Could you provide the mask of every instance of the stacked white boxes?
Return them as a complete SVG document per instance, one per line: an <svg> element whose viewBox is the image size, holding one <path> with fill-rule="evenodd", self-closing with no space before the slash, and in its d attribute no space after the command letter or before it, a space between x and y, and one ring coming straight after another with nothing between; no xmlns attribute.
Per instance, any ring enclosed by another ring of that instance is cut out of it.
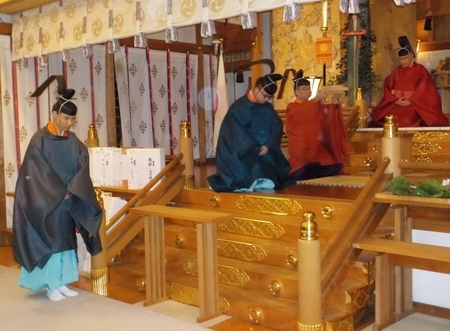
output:
<svg viewBox="0 0 450 331"><path fill-rule="evenodd" d="M150 180L164 168L165 164L165 150L162 148L127 148L105 147L94 147L89 149L90 161L90 172L91 178L95 187L106 186L119 187L131 189L140 189L146 185Z"/></svg>
<svg viewBox="0 0 450 331"><path fill-rule="evenodd" d="M139 189L143 187L157 174L165 167L165 150L162 148L127 148L123 149L122 168L123 187L130 189Z"/></svg>
<svg viewBox="0 0 450 331"><path fill-rule="evenodd" d="M122 187L122 152L120 148L110 147L95 147L89 148L90 166L90 174L94 187L105 186Z"/></svg>

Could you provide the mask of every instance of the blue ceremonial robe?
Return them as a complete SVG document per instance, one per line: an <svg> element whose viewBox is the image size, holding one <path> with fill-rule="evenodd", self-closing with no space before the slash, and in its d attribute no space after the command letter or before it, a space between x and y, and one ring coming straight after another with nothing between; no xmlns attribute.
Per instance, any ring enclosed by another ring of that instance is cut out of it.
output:
<svg viewBox="0 0 450 331"><path fill-rule="evenodd" d="M273 181L275 189L283 188L286 184L286 178L290 169L289 163L281 151L282 122L271 103L258 104L253 102L245 95L234 102L229 109L221 125L217 146L216 157L216 165L218 173L208 177L208 182L213 191L233 191L250 187L258 179L264 178ZM264 144L269 150L267 154L260 156L260 149Z"/></svg>

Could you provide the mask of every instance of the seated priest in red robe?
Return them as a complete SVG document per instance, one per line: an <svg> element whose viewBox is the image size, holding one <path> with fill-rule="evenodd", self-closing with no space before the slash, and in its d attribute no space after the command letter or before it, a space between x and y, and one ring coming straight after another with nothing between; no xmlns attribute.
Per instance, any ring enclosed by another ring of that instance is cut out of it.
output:
<svg viewBox="0 0 450 331"><path fill-rule="evenodd" d="M441 102L435 83L431 75L423 65L414 62L415 54L406 36L402 36L398 38L401 47L398 51L399 66L395 68L393 72L386 77L384 84L384 96L381 102L372 110L371 114L373 122L373 126L383 126L385 115L395 115L398 126L405 127L434 126L448 126L448 120L442 111Z"/></svg>
<svg viewBox="0 0 450 331"><path fill-rule="evenodd" d="M320 102L325 96L320 90L318 94L314 99L310 100L311 94L311 89L310 82L306 79L301 77L303 72L299 69L299 73L294 80L294 90L296 97L295 101L288 104L286 111L286 132L288 139L289 160L291 167L289 177L297 181L336 175L341 174L344 166L344 162L348 154L349 147L347 133L343 120L341 106L337 104L323 104Z"/></svg>

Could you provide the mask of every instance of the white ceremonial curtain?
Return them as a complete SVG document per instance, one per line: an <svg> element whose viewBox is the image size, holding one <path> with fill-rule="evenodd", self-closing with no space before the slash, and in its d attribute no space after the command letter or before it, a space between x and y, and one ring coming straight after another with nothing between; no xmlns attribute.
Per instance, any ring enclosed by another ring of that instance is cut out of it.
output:
<svg viewBox="0 0 450 331"><path fill-rule="evenodd" d="M6 192L14 192L17 178L18 160L15 146L18 142L16 139L15 121L16 111L14 100L13 75L11 56L11 42L8 36L0 35L0 74L2 113L3 144L4 152L5 188ZM14 198L6 196L6 223L8 228L12 228L12 215Z"/></svg>
<svg viewBox="0 0 450 331"><path fill-rule="evenodd" d="M198 83L197 85L198 77L198 56L194 54L188 54L187 57L187 90L188 94L187 101L187 119L190 124L192 141L193 141L194 155L194 159L198 159L200 157L199 148L199 132L198 109ZM194 122L193 119L198 119Z"/></svg>
<svg viewBox="0 0 450 331"><path fill-rule="evenodd" d="M86 142L89 124L95 123L101 146L107 146L106 110L105 103L105 46L94 46L94 55L89 58L84 58L81 49L71 50L71 57L67 62L63 62L59 54L51 54L48 58L48 65L43 68L38 68L37 59L29 59L27 64L19 67L17 63L12 61L9 36L1 36L1 74L1 91L5 172L5 188L7 192L14 192L17 174L31 137L38 129L46 125L51 118L51 108L56 100L57 81L55 81L37 98L29 97L40 84L51 75L65 75L67 86L76 90L74 101L78 105L77 120L76 124L72 129L81 141ZM7 225L11 227L12 199L7 198Z"/></svg>
<svg viewBox="0 0 450 331"><path fill-rule="evenodd" d="M114 56L118 95L119 99L123 147L138 147L165 148L165 155L175 155L179 153L179 145L181 122L187 120L190 125L195 159L199 159L199 150L198 93L197 89L198 75L198 59L197 55L147 49L122 47ZM205 83L210 83L210 79Z"/></svg>
<svg viewBox="0 0 450 331"><path fill-rule="evenodd" d="M75 89L76 92L73 98L73 102L78 106L76 125L71 129L82 142L86 143L88 130L90 124L95 124L99 140L100 146L107 146L106 110L105 53L105 46L93 46L93 56L85 59L81 47L75 50L70 52L70 59L66 62L62 62L63 75L66 77L67 87ZM61 61L55 61L56 64ZM52 106L54 101L52 99Z"/></svg>
<svg viewBox="0 0 450 331"><path fill-rule="evenodd" d="M171 140L170 133L170 125L168 89L168 67L167 60L168 54L164 51L156 51L147 49L147 56L149 63L149 75L151 78L151 85L152 107L153 120L152 124L155 134L153 147L164 148L167 156L171 153L170 144Z"/></svg>
<svg viewBox="0 0 450 331"><path fill-rule="evenodd" d="M128 68L126 52L126 48L122 47L119 51L114 54L115 74L116 86L117 90L119 107L120 111L121 127L122 137L121 146L132 146L131 123L130 104L128 88Z"/></svg>
<svg viewBox="0 0 450 331"><path fill-rule="evenodd" d="M170 52L168 57L169 79L169 112L170 121L171 141L171 154L178 154L179 150L179 144L181 121L187 120L187 83L190 79L190 76L187 72L187 58L186 54L183 54Z"/></svg>

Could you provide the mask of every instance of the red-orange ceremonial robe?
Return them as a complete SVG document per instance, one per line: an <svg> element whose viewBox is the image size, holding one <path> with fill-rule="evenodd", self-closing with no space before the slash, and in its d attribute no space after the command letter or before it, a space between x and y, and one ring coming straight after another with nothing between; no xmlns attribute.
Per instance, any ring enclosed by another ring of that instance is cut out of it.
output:
<svg viewBox="0 0 450 331"><path fill-rule="evenodd" d="M323 104L313 101L309 101L301 102L297 99L296 101L288 104L286 111L286 132L288 139L289 160L291 165L291 176L298 180L322 177L330 175L337 175L341 171L349 150L347 132L343 122L342 111L340 105L328 104ZM328 166L335 166L331 172L325 169Z"/></svg>
<svg viewBox="0 0 450 331"><path fill-rule="evenodd" d="M384 96L381 102L372 110L371 115L373 120L374 126L383 126L385 115L395 115L398 126L405 127L432 126L448 126L448 120L442 112L440 96L437 91L435 83L432 77L425 67L420 64L413 62L411 66L404 68L400 66L394 69L392 73L386 77L384 84ZM411 106L403 107L395 104L396 101L403 97L411 102Z"/></svg>

